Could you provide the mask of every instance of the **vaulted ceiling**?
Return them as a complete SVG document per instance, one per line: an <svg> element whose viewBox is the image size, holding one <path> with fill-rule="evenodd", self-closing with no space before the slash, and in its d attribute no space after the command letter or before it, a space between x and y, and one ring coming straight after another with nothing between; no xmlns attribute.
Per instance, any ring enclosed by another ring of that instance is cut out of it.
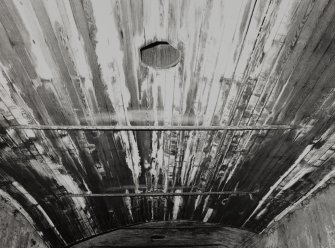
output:
<svg viewBox="0 0 335 248"><path fill-rule="evenodd" d="M192 220L217 223L260 233L270 223L284 215L295 203L313 192L334 174L335 129L334 123L335 75L335 1L326 0L123 0L1 0L0 8L0 192L20 210L52 247L61 247L121 226L155 220ZM167 42L182 55L176 65L165 69L150 67L141 62L140 52L143 47L160 41ZM179 195L160 197L84 197L79 194L141 193L158 192L164 193L219 192L245 192L244 194L208 195ZM108 130L117 126L174 126L176 130ZM177 130L182 126L210 127L215 125L219 130Z"/></svg>

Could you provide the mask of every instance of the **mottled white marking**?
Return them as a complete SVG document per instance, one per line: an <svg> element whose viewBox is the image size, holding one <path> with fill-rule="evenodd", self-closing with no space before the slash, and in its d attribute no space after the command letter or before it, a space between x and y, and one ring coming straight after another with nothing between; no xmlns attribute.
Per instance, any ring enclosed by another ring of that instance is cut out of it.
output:
<svg viewBox="0 0 335 248"><path fill-rule="evenodd" d="M191 163L191 160L193 155L191 150L193 145L194 132L190 130L189 134L189 138L187 139L186 148L184 148L184 154L182 163L181 174L181 179L182 185L186 185L186 183L191 183L189 182L193 181L197 168L195 168L192 172L190 179L186 178L185 174L189 167Z"/></svg>
<svg viewBox="0 0 335 248"><path fill-rule="evenodd" d="M128 168L132 171L133 179L136 189L137 192L138 190L139 185L138 178L140 175L141 171L140 162L140 158L137 144L135 140L134 133L130 131L122 131L119 133L125 149L126 153L126 162L128 166Z"/></svg>
<svg viewBox="0 0 335 248"><path fill-rule="evenodd" d="M121 50L119 34L118 25L115 21L114 11L117 7L116 2L103 0L99 1L91 1L94 16L97 28L96 33L96 52L101 71L103 81L107 87L106 90L118 115L118 119L119 123L128 124L126 109L130 101L130 94L126 86L125 77L125 73L122 66L124 59L123 51Z"/></svg>
<svg viewBox="0 0 335 248"><path fill-rule="evenodd" d="M44 79L49 79L49 80L53 78L53 74L50 68L45 56L49 56L51 57L48 51L40 41L44 41L43 37L42 32L39 28L38 20L35 15L32 15L33 11L31 4L29 1L22 2L18 1L13 1L14 4L18 11L29 34L30 39L25 40L31 48L32 55L34 59L33 60L37 74Z"/></svg>
<svg viewBox="0 0 335 248"><path fill-rule="evenodd" d="M207 212L203 220L203 222L208 222L208 221L211 216L213 212L213 209L211 208L210 207L207 211Z"/></svg>
<svg viewBox="0 0 335 248"><path fill-rule="evenodd" d="M8 71L11 69L6 67L0 63L0 96L1 102L0 108L7 112L21 125L28 125L32 123L32 116L33 111L27 106L24 108L17 106L22 104L25 105L23 99L20 97L13 98L12 95L13 95L10 86L13 87L15 91L19 91L14 85L10 85L6 78L9 78ZM25 130L25 134L30 138L34 138L36 136L32 130Z"/></svg>
<svg viewBox="0 0 335 248"><path fill-rule="evenodd" d="M128 210L129 215L132 221L134 221L133 218L132 209L131 198L129 197L124 197L123 200ZM129 192L127 189L125 193L128 194L129 194Z"/></svg>
<svg viewBox="0 0 335 248"><path fill-rule="evenodd" d="M85 102L90 106L88 114L92 122L93 119L93 114L92 110L93 106L91 94L95 96L95 91L93 85L92 79L93 79L88 59L85 52L84 42L81 35L78 31L73 15L70 4L70 2L53 0L51 1L47 1L44 3L49 17L54 29L55 34L59 34L58 40L59 44L63 42L68 49L69 54L64 54L64 56L69 56L72 60L75 69L78 74L70 75L76 79L81 81L81 86L85 89L84 92ZM84 78L84 81L81 80L81 77ZM88 116L85 117L86 121ZM93 104L96 105L96 102ZM62 28L60 31L60 27Z"/></svg>
<svg viewBox="0 0 335 248"><path fill-rule="evenodd" d="M173 209L173 214L172 219L175 220L177 219L179 211L180 208L183 203L183 199L182 196L174 196L174 201L173 199L174 204ZM178 188L175 192L177 193L181 193L183 191L179 189Z"/></svg>

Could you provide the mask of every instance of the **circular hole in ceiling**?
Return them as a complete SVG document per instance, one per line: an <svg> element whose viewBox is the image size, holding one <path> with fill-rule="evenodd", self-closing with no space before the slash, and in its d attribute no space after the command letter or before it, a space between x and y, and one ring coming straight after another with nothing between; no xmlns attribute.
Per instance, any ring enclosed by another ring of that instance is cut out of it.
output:
<svg viewBox="0 0 335 248"><path fill-rule="evenodd" d="M167 42L165 41L158 41L149 44L145 46L140 49L141 61L141 62L147 66L149 66L158 69L166 69L174 66L178 64L180 60L181 55L179 50L175 48Z"/></svg>

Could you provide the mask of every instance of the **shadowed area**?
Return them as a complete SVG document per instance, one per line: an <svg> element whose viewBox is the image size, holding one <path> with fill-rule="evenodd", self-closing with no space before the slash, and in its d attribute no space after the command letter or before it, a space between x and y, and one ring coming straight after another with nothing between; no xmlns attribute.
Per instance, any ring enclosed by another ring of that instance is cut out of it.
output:
<svg viewBox="0 0 335 248"><path fill-rule="evenodd" d="M131 248L150 247L158 247L162 248L173 247L184 247L188 248L193 247L203 247L226 248L238 247L244 243L257 240L255 234L245 231L237 229L225 227L215 224L204 223L191 221L167 221L162 222L152 222L125 227L93 238L70 247L77 248L116 248L127 247Z"/></svg>

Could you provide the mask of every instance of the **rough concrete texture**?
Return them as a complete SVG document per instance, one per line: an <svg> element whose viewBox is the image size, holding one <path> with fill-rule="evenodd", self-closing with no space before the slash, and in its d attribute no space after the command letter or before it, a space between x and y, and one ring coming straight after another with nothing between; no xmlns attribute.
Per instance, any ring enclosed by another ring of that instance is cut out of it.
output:
<svg viewBox="0 0 335 248"><path fill-rule="evenodd" d="M260 244L253 247L270 248L331 248L335 247L335 184L333 183L321 191L308 201L303 202L303 204L299 206L300 208L287 216L279 222L274 224L264 235L263 239L262 239Z"/></svg>
<svg viewBox="0 0 335 248"><path fill-rule="evenodd" d="M20 205L50 247L62 248L74 243L124 226L153 221L169 221L184 220L216 223L257 233L263 231L276 216L314 189L319 182L335 174L335 1L327 0L112 0L0 0L0 188ZM160 192L175 193L201 192L242 191L256 194L202 195L163 197L72 197L73 194L140 193ZM130 127L144 125L161 126L227 127L231 130L205 131L194 130L180 131L107 131L87 130L95 126ZM164 57L157 52L144 55L145 47L167 42L176 49L162 49ZM42 130L43 126L62 127L61 130ZM283 125L291 129L266 129ZM170 65L176 65L167 69L154 69Z"/></svg>
<svg viewBox="0 0 335 248"><path fill-rule="evenodd" d="M179 221L161 221L144 223L121 228L84 241L71 246L71 248L110 248L114 247L123 248L166 248L170 247L179 248L183 247L185 248L198 247L203 248L207 247L216 248L235 248L240 247L240 245L255 239L255 234L244 230L226 227L216 224L193 221Z"/></svg>
<svg viewBox="0 0 335 248"><path fill-rule="evenodd" d="M42 240L31 224L27 220L17 209L10 205L5 199L0 196L0 248L46 248Z"/></svg>

